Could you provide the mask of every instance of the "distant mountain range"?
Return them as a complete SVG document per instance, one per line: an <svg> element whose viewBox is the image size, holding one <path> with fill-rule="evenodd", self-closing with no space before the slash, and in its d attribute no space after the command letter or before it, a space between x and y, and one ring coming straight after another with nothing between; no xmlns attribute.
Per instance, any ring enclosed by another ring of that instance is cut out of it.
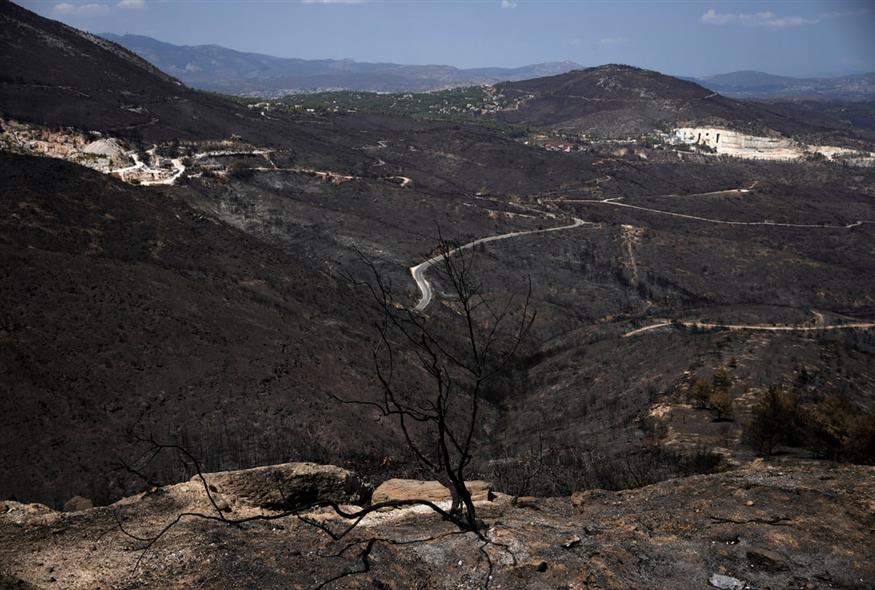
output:
<svg viewBox="0 0 875 590"><path fill-rule="evenodd" d="M535 64L516 68L500 68L496 67L464 69L443 65L404 65L392 63L369 63L350 60L305 60L242 52L215 45L181 46L165 43L146 36L102 34L104 38L129 49L167 73L196 88L227 93L271 97L292 93L341 89L380 92L422 92L456 87L527 79L558 74L583 67L573 62L556 62Z"/></svg>
<svg viewBox="0 0 875 590"><path fill-rule="evenodd" d="M137 35L116 35L106 33L103 37L132 51L165 72L196 88L232 94L271 97L287 94L331 90L350 90L380 92L423 92L465 86L524 80L561 74L584 67L570 61L541 63L514 68L495 67L463 69L445 65L412 65L359 62L350 59L336 60L310 60L278 57L255 53L242 52L215 45L180 46ZM828 78L798 78L774 75L756 71L739 71L702 78L683 77L731 98L784 99L788 98L866 100L875 99L875 73Z"/></svg>
<svg viewBox="0 0 875 590"><path fill-rule="evenodd" d="M875 97L875 73L870 73L828 78L798 78L774 75L757 71L740 71L703 78L686 78L707 88L725 95L740 98L770 99L780 98L871 100Z"/></svg>

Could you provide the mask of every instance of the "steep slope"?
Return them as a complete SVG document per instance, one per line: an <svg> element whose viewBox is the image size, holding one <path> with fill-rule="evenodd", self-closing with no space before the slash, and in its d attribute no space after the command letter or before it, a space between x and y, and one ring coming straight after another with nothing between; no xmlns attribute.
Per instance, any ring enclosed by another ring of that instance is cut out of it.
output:
<svg viewBox="0 0 875 590"><path fill-rule="evenodd" d="M495 85L509 107L495 114L499 120L510 123L535 125L608 136L634 135L677 126L702 124L731 127L760 132L769 129L785 133L812 132L817 129L803 123L780 116L759 105L747 104L726 98L697 84L655 72L629 66L612 64L544 78Z"/></svg>
<svg viewBox="0 0 875 590"><path fill-rule="evenodd" d="M271 96L322 89L340 89L381 92L422 92L452 87L491 83L503 80L517 80L560 73L579 67L573 62L554 62L530 65L517 68L494 68L462 69L444 65L406 65L391 63L370 63L351 60L310 60L276 57L268 55L236 51L217 45L179 46L143 36L103 34L105 38L136 53L156 66L182 80L193 87L236 94Z"/></svg>
<svg viewBox="0 0 875 590"><path fill-rule="evenodd" d="M7 0L0 0L0 113L6 117L50 126L63 125L156 141L174 139L221 139L236 134L257 142L280 141L289 132L276 122L265 119L259 113L227 100L191 90L129 51L111 42L34 14Z"/></svg>
<svg viewBox="0 0 875 590"><path fill-rule="evenodd" d="M128 480L115 481L110 468L136 457L125 445L128 430L179 440L180 435L204 461L215 466L244 465L326 454L356 456L391 450L394 435L372 421L363 422L354 410L338 414L327 392L364 394L370 377L369 336L354 327L367 325L351 292L312 264L200 215L170 193L132 186L61 160L0 154L0 206L9 213L0 220L0 396L5 407L0 420L0 497L20 497L58 505L77 492L103 502L125 491Z"/></svg>

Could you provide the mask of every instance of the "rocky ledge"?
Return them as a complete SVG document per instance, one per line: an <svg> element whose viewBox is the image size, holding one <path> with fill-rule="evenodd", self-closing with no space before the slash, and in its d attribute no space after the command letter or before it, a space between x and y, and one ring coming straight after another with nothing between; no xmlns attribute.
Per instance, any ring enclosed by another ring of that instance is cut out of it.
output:
<svg viewBox="0 0 875 590"><path fill-rule="evenodd" d="M59 513L40 505L0 502L0 587L40 588L245 587L272 588L609 588L874 588L875 579L875 468L818 464L786 466L755 463L735 471L671 480L639 489L616 492L589 490L567 498L528 498L521 502L500 494L478 493L479 515L487 524L482 536L461 533L423 506L373 512L339 541L322 530L340 531L347 523L326 509L308 512L307 522L294 516L230 526L220 521L187 516L147 550L134 536L147 538L186 511L217 515L199 479L150 491L109 506ZM335 467L293 464L206 476L228 517L276 516L274 498L317 498L326 493L342 501L363 500L365 487L354 476ZM443 501L433 485L395 481L386 497L404 497L411 489L428 488L432 499ZM257 494L258 482L283 482L280 496ZM292 494L295 481L309 482L306 494Z"/></svg>

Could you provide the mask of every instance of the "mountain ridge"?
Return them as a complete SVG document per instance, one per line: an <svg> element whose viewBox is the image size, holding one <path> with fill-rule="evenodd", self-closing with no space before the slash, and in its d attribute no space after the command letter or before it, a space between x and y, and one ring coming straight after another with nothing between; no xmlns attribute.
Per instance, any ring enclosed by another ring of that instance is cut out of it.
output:
<svg viewBox="0 0 875 590"><path fill-rule="evenodd" d="M177 138L224 138L229 132L240 134L257 128L260 135L266 132L267 125L247 109L230 101L190 89L185 84L117 44L31 12L7 0L3 0L0 4L0 104L4 117L49 126L62 125L154 140Z"/></svg>
<svg viewBox="0 0 875 590"><path fill-rule="evenodd" d="M570 61L540 63L511 68L492 67L462 68L441 64L410 65L387 62L359 62L352 59L316 59L286 58L251 52L239 51L214 44L198 45L174 45L145 36L104 33L102 37L135 52L161 69L177 76L189 85L207 90L264 96L316 90L337 89L383 92L424 91L443 89L450 87L493 83L505 80L518 80L552 74L583 67Z"/></svg>
<svg viewBox="0 0 875 590"><path fill-rule="evenodd" d="M567 60L537 63L516 67L493 67L461 68L444 64L401 64L393 62L360 62L353 59L308 59L281 57L261 53L240 51L217 44L177 45L141 35L101 33L101 37L126 48L193 87L213 91L267 97L323 90L342 90L384 92L423 92L470 85L491 84L557 75L587 68L576 62ZM710 76L676 76L732 98L805 98L867 100L875 98L875 72L828 77L800 77L782 76L754 70L739 70Z"/></svg>
<svg viewBox="0 0 875 590"><path fill-rule="evenodd" d="M742 70L699 78L691 78L691 80L720 93L739 98L773 99L778 98L807 98L857 100L871 100L875 95L875 72L828 77L796 77L776 75L754 70Z"/></svg>

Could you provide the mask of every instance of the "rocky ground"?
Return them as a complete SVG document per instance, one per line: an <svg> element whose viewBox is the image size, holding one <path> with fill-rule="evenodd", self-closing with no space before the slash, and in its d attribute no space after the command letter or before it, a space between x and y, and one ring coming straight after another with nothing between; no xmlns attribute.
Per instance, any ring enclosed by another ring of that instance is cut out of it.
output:
<svg viewBox="0 0 875 590"><path fill-rule="evenodd" d="M151 537L183 511L215 515L200 480L151 490L108 506L73 512L56 512L40 505L9 502L0 505L0 585L21 588L166 588L170 587L385 588L871 588L875 583L875 486L875 468L818 463L787 465L757 461L732 472L670 480L644 488L615 492L591 490L563 498L512 498L503 494L479 496L478 511L488 526L481 541L473 533L461 534L424 507L412 507L373 513L341 541L333 541L327 534L293 516L235 526L188 516L145 552L143 542L122 533L119 521L132 536ZM252 493L269 480L264 470L207 477L228 518L277 514L263 507L266 496ZM341 470L310 465L303 467L307 474L322 473L318 494L340 493L347 501L363 491L359 481ZM344 524L325 510L308 515L337 532ZM285 477L287 494L315 481ZM301 469L300 464L275 469ZM397 482L388 495L399 493Z"/></svg>

